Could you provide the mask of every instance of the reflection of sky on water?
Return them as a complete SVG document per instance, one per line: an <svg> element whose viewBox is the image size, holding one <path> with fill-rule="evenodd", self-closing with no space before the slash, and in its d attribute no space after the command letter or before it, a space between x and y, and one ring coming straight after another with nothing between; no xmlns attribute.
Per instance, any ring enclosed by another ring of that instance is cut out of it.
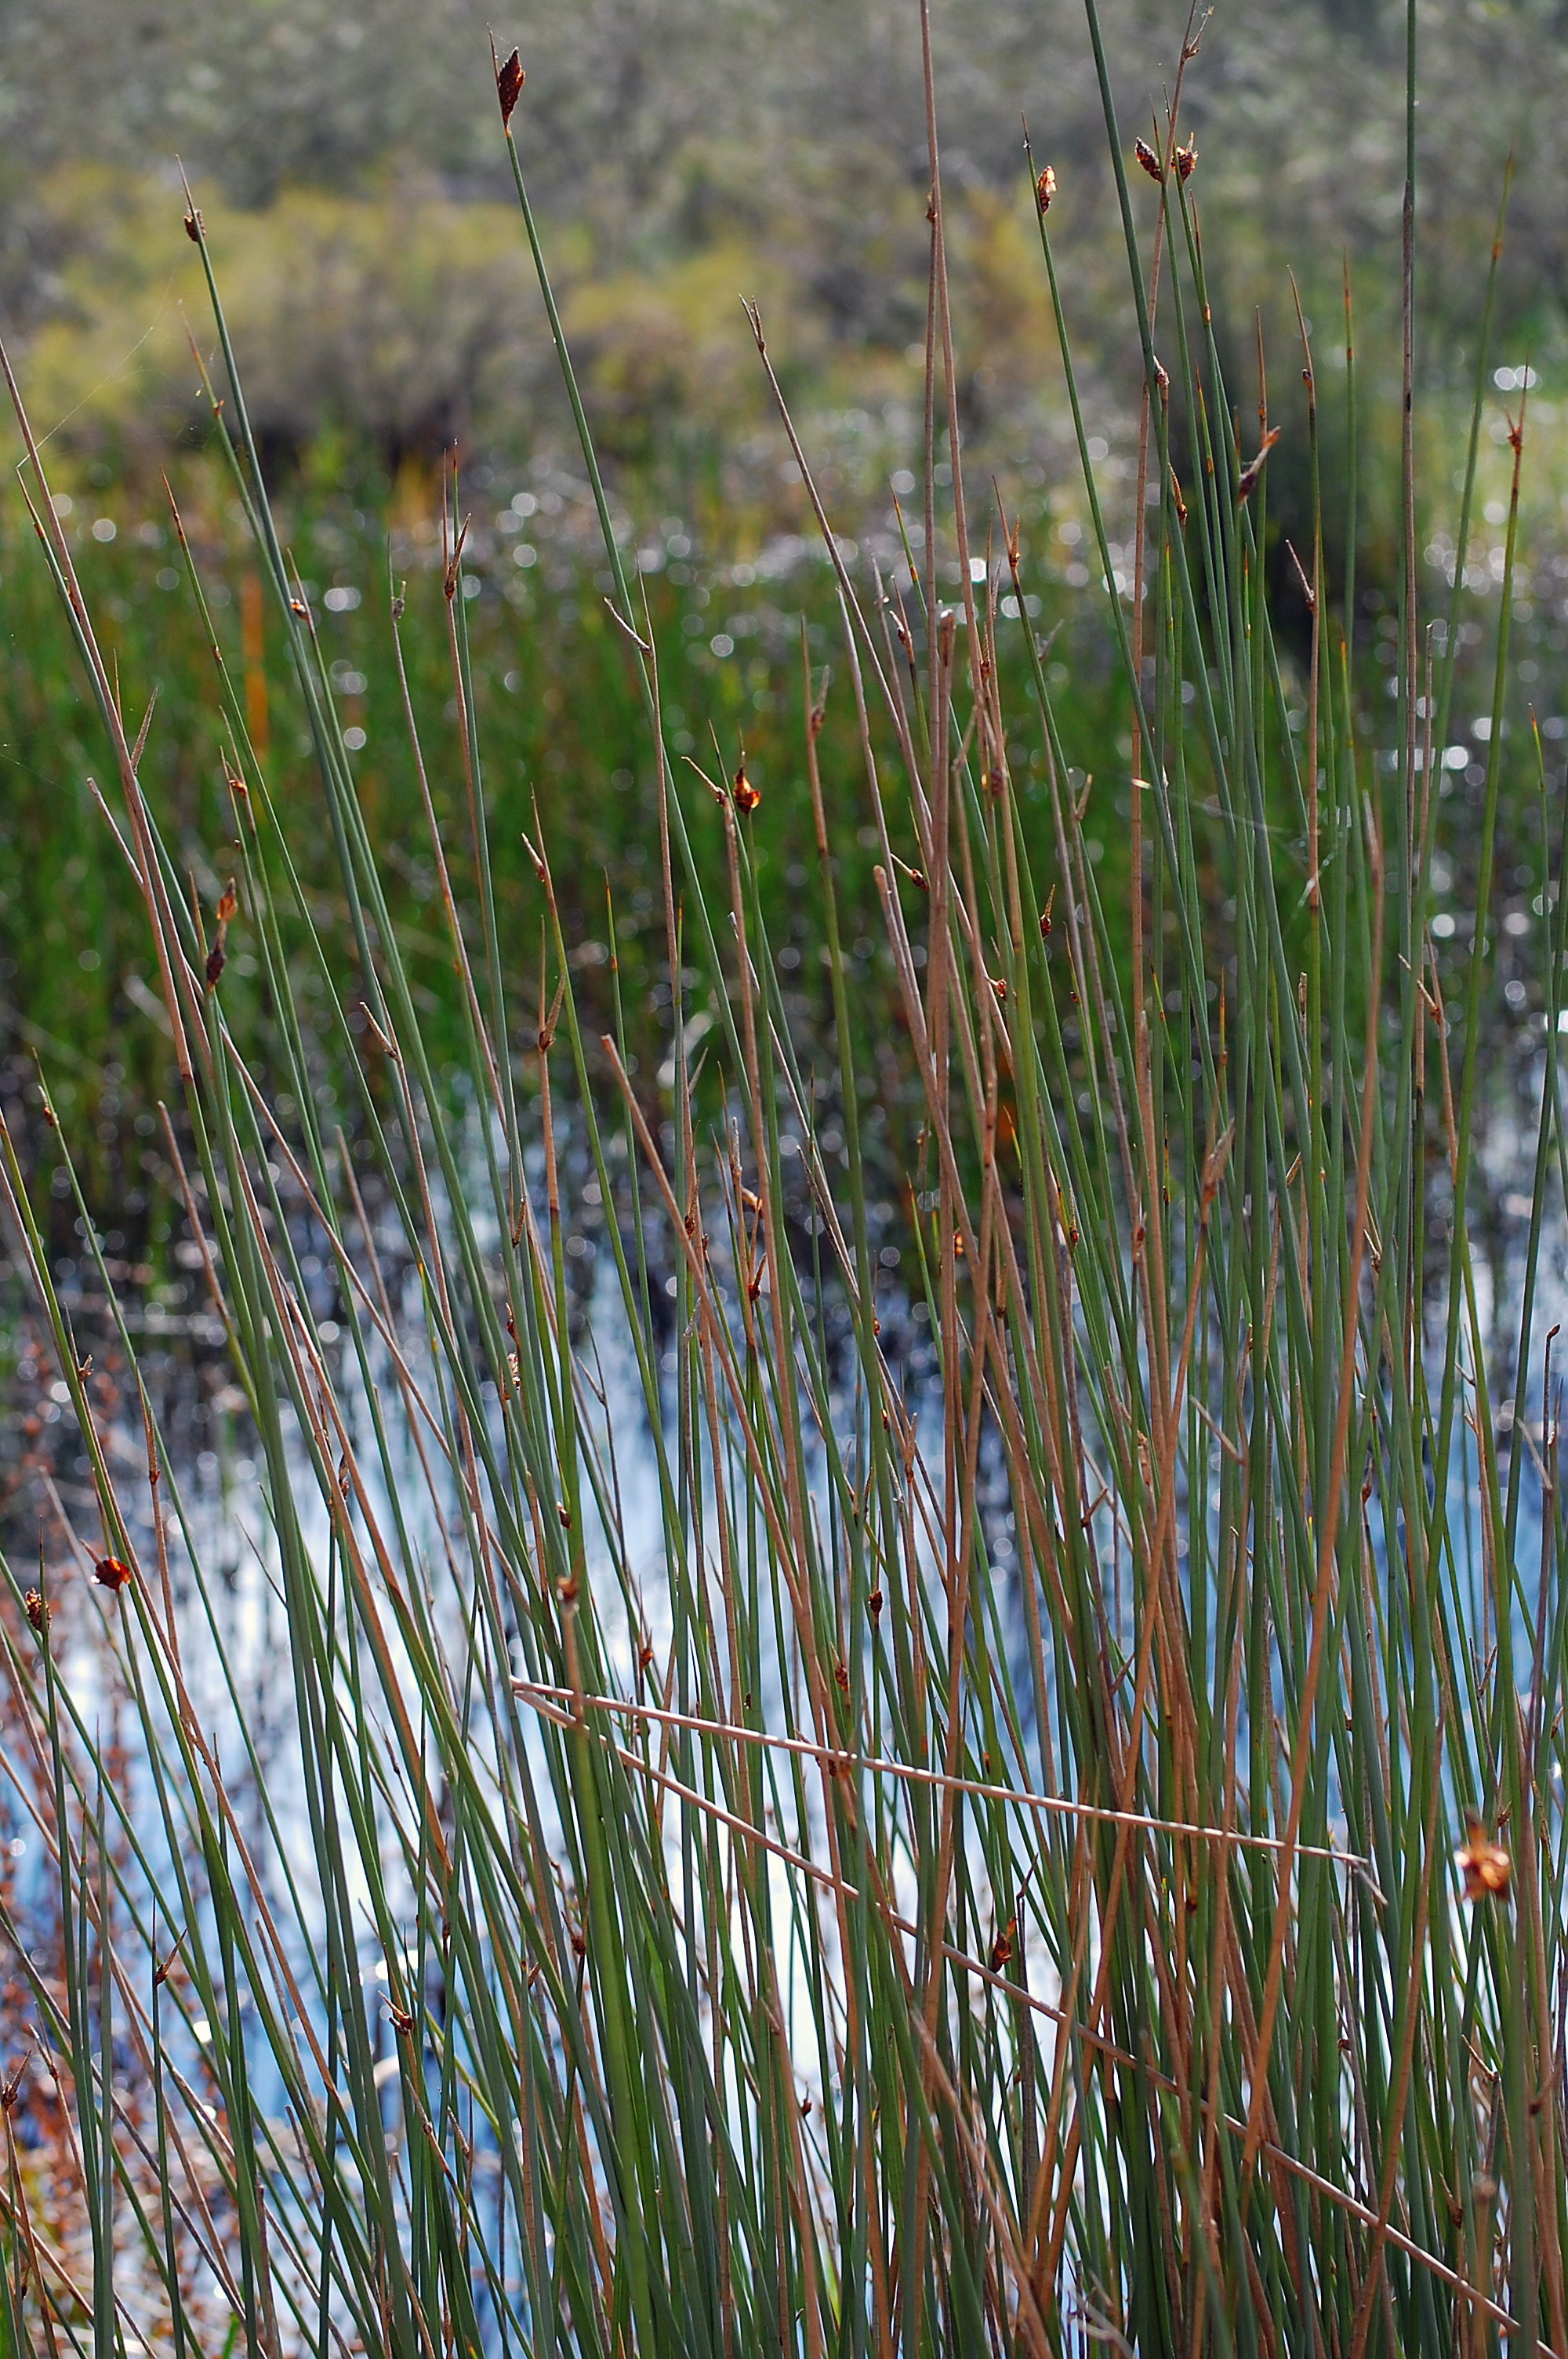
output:
<svg viewBox="0 0 1568 2359"><path fill-rule="evenodd" d="M263 1884L288 1934L303 1989L316 1988L322 1930L289 1673L289 1636L262 1469L222 1355L222 1331L193 1285L178 1311L130 1301L170 1450L165 1491L169 1570L190 1701L219 1760ZM585 1548L604 1642L607 1682L620 1696L639 1695L638 1652L648 1642L664 1662L675 1630L656 1449L611 1255L589 1217L571 1231L583 1441L618 1507L621 1551L585 1490ZM1490 1111L1471 1202L1476 1320L1490 1356L1493 1419L1508 1430L1536 1137L1505 1107ZM46 1543L63 1685L84 1729L114 1735L122 1750L121 1797L157 1875L168 1864L150 1768L135 1738L124 1676L100 1621L127 1614L72 1567L57 1527ZM391 1477L368 1448L362 1461L370 1515L389 1529L395 1502L444 1633L454 1686L461 1686L465 1636L447 1551L466 1561L450 1495L400 1415L387 1417ZM1024 1757L1006 1764L1005 1781L1040 1788L1044 1773L1033 1712L1025 1604L1008 1570L1017 1560L1005 1464L993 1432L981 1457L984 1546L1000 1579L997 1641L1008 1656L1022 1725ZM370 1335L366 1373L351 1349L326 1239L302 1232L296 1245L346 1420L362 1442L371 1428L369 1383L395 1404L395 1375L386 1346ZM776 1962L802 2092L821 2091L830 2060L816 2052L808 1952L795 1918L800 1895L786 1866L771 1857L766 1867L782 1945ZM1568 1233L1555 1171L1550 1173L1525 1400L1529 1436L1541 1448L1543 1343L1555 1321L1568 1328ZM1475 1634L1483 1627L1484 1568L1470 1386L1462 1385L1449 1498L1454 1551ZM398 2098L395 2037L385 2006L388 1967L370 1920L368 1881L349 1847L350 1893L365 1929L356 1965L391 2119ZM156 1565L144 1443L122 1374L105 1431L144 1566ZM390 1210L374 1223L376 1246L414 1378L428 1378L421 1283ZM883 1332L926 1435L939 1430L940 1409L922 1321L890 1285L882 1304ZM91 1495L69 1445L49 1449L59 1414L35 1436L28 1496L51 1487L91 1557L100 1544ZM769 1727L811 1727L786 1630L765 1646L760 1704ZM50 1887L36 1834L10 1800L4 1808L13 1901L47 1919ZM1541 1489L1533 1454L1520 1477L1516 1558L1524 1601L1534 1603L1541 1559ZM546 1843L565 1855L540 1722L525 1707L516 1715ZM330 1517L296 1434L294 1493L308 1553L319 1569L331 1556ZM1122 1643L1136 1643L1126 1584L1127 1541L1102 1504L1093 1520L1108 1592L1117 1587ZM810 1777L787 1836L817 1857L826 1854L826 1820ZM78 1278L73 1313L107 1374L114 1355L102 1308ZM673 1460L677 1419L673 1312L660 1359L660 1419ZM390 1824L384 1825L382 1866L395 1908L412 1922L415 1900ZM846 1355L833 1409L841 1441L852 1437L859 1413ZM276 2110L283 2092L258 2043L256 2094L264 2114ZM892 1882L895 1906L913 1915L917 1886L907 1856L898 1856ZM828 1495L824 1446L806 1437L808 1482L824 1510ZM1055 1989L1053 1962L1031 1941L1030 1979L1038 1993ZM1528 1668L1534 1636L1522 1602L1514 1614L1518 1662ZM679 1810L671 1806L664 1837L674 1878L681 1855ZM478 1756L497 1739L500 1721L480 1712L472 1725ZM51 1373L38 1357L29 1396L48 1406ZM823 1961L834 1962L834 1922L824 1908L818 1936ZM1429 1380L1441 1381L1442 1334L1428 1332ZM188 2062L199 2050L207 2027L194 2020L183 2034ZM1205 1510L1216 1540L1219 1491L1210 1487ZM500 1400L490 1386L484 1408L499 1436ZM1385 1540L1374 1507L1373 1543L1380 1561ZM14 1498L7 1517L14 1549L19 1516ZM664 1267L654 1272L654 1299L664 1300Z"/></svg>

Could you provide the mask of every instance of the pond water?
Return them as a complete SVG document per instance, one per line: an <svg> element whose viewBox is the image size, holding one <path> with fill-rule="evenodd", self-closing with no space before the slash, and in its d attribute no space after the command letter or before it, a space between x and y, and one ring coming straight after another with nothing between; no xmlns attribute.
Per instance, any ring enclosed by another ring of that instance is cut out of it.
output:
<svg viewBox="0 0 1568 2359"><path fill-rule="evenodd" d="M266 1495L266 1471L199 1251L176 1249L177 1279L155 1292L129 1280L114 1310L88 1256L57 1272L100 1433L143 1565L164 1559L189 1704L224 1779L234 1820L307 1993L323 1937L308 1795L299 1744L285 1571ZM76 1815L94 1804L85 1737L101 1746L124 1821L115 1843L124 1863L133 1835L146 1849L152 1884L168 1884L173 1833L135 1719L125 1603L91 1578L103 1543L87 1458L41 1317L22 1306L13 1270L14 1345L5 1397L5 1533L17 1587L37 1562L52 1607L51 1649L82 1793ZM670 1307L657 1339L658 1418L651 1418L601 1204L580 1146L567 1142L568 1227L585 1457L598 1466L612 1513L589 1508L584 1538L610 1689L635 1697L645 1649L665 1660L675 1634L661 1437L667 1453L684 1411L676 1381L675 1267L651 1221L651 1302ZM375 1405L432 1389L422 1280L390 1203L372 1201L368 1224L386 1326L357 1358L330 1239L300 1211L292 1241L338 1403L363 1451L362 1523L399 1530L403 1566L421 1566L456 1683L474 1656L464 1636L465 1595L452 1567L460 1492L434 1442L439 1419L384 1417L384 1449L369 1449ZM1472 1207L1478 1316L1492 1360L1493 1409L1508 1427L1536 1144L1528 1113L1544 1070L1538 1048L1516 1052L1490 1106ZM46 1763L17 1740L15 1702L9 1702L0 1897L46 1976L58 1973L59 1881L45 1836L49 1812ZM1531 1595L1541 1555L1542 1381L1547 1332L1568 1319L1568 1224L1556 1166L1550 1171L1530 1357L1518 1554ZM399 2071L390 1981L434 1971L417 1944L389 1962L363 1864L349 1854L350 1899L364 1928L353 1963L395 2139ZM881 1306L883 1343L913 1422L938 1431L942 1410L924 1307L892 1281ZM330 1516L296 1422L290 1457L299 1528L312 1561L342 1568ZM1007 1468L991 1447L980 1473L985 1547L1005 1591L1013 1545ZM786 1635L763 1663L762 1719L778 1729L811 1724ZM1475 1597L1484 1591L1474 1448L1460 1451L1449 1508ZM528 1699L515 1717L546 1844L565 1853L541 1722ZM823 2087L804 1957L785 1956L784 1992L803 2089ZM175 1973L169 2049L200 2090L211 2030ZM10 1960L0 2017L0 2060L30 2046L34 2010L25 1973ZM378 1863L385 1906L410 1923L417 1913L406 1857L389 1827ZM281 2083L258 2046L253 2094L281 2151L291 2150ZM155 1496L128 1343L162 1440L163 1469ZM1002 1635L1026 1701L1027 1615L1013 1593ZM834 1414L850 1438L862 1413L847 1350ZM493 1706L472 1722L481 1752L500 1741L505 1715ZM1044 1768L1025 1703L1023 1773L1033 1786ZM1433 1275L1427 1347L1440 1373L1440 1279ZM828 1349L847 1330L829 1287L821 1329ZM810 1483L826 1496L827 1465L820 1440L811 1447ZM179 1928L154 1915L155 1946L171 1949ZM1051 1960L1031 1961L1038 1987L1056 1988ZM1104 1505L1098 1530L1108 1562L1117 1535ZM471 1142L476 1202L485 1190L481 1155ZM500 2174L500 2158L479 2134L481 2164ZM788 1876L778 1868L779 1910L787 1922ZM501 1402L492 1390L484 1409L499 1430ZM893 1895L908 1914L913 1888Z"/></svg>

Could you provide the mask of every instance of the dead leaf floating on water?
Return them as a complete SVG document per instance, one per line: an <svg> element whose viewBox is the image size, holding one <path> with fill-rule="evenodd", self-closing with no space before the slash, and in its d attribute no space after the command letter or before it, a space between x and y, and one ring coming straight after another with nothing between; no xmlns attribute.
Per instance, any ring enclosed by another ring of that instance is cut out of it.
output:
<svg viewBox="0 0 1568 2359"><path fill-rule="evenodd" d="M1465 1900L1472 1903L1506 1894L1511 1879L1511 1859L1509 1853L1487 1836L1483 1820L1473 1812L1465 1814L1465 1840L1454 1855L1463 1874Z"/></svg>

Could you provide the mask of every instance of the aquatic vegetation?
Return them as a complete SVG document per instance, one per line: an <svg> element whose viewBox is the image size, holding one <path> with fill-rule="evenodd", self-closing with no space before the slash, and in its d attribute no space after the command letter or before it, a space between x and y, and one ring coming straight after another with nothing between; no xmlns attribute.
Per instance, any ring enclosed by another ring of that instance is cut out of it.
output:
<svg viewBox="0 0 1568 2359"><path fill-rule="evenodd" d="M1433 604L1406 439L1392 749L1359 734L1321 484L1322 337L1302 324L1288 410L1226 382L1208 302L1184 82L1135 152L1117 123L1090 8L1142 360L1132 527L1114 555L1053 242L1067 233L1067 165L1027 159L1082 477L1087 560L1132 721L1117 777L1087 776L1065 732L1012 518L950 460L962 447L934 89L925 469L895 564L876 572L836 538L809 452L793 451L832 568L836 636L799 649L799 760L810 811L830 1023L804 1034L763 909L776 800L738 730L677 749L644 585L617 530L554 297L524 166L529 91L509 58L497 92L527 239L601 531L613 643L641 713L667 980L666 1062L633 1062L611 899L591 1030L549 827L530 817L526 933L501 923L458 494L443 523L441 587L463 793L444 824L426 794L435 923L456 980L466 1092L433 1059L315 599L280 544L194 204L226 375L211 400L308 720L320 799L308 822L276 799L242 677L219 656L233 852L216 890L192 890L141 777L131 685L108 662L31 449L27 490L114 755L116 801L183 1092L167 1138L194 1270L254 1438L246 1495L205 1511L163 1432L86 1199L71 1197L113 1332L123 1407L112 1413L12 1147L7 1205L89 1494L12 1571L5 1647L12 1808L29 1827L34 1886L0 1891L12 1991L0 2313L15 2347L163 2351L1448 2351L1497 2339L1564 2353L1563 1677L1555 1408L1541 1240L1564 1176L1556 1078L1564 910L1558 820L1539 771L1541 972L1547 977L1529 1211L1512 1345L1499 1364L1467 1215L1494 927L1526 385L1507 413L1513 484L1496 590L1467 586L1476 472L1494 396L1485 332L1453 552ZM1472 898L1440 931L1436 876L1460 630L1478 614L1495 659ZM838 843L871 832L895 1018L869 1044ZM1264 559L1271 469L1293 437L1307 451L1314 529L1278 593ZM847 712L863 779L852 806L823 790L827 716ZM1357 546L1353 322L1333 380ZM918 1104L893 1202L878 1105L907 1087ZM301 879L302 825L330 835L340 898L324 909ZM324 1118L317 1035L360 1094L350 1124ZM57 2090L52 2195L37 2194L35 2108ZM1026 718L1002 704L1007 635L1022 641ZM600 1207L596 1277L581 1279L580 1201ZM1304 610L1303 653L1281 655L1275 606Z"/></svg>

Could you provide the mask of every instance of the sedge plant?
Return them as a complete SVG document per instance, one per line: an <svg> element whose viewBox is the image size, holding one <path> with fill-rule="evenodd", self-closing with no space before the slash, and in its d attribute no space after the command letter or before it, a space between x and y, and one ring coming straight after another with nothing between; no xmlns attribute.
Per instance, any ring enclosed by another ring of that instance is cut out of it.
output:
<svg viewBox="0 0 1568 2359"><path fill-rule="evenodd" d="M276 1652L265 1729L212 1539L138 1373L135 1305L120 1301L78 1193L90 1253L131 1375L136 1450L114 1447L16 1152L3 1190L89 1470L92 1514L57 1503L63 1541L16 1567L4 1640L13 1810L43 1850L48 1940L5 1905L33 2044L7 2082L0 2176L0 2340L52 2354L1568 2353L1563 2029L1567 1603L1560 1572L1555 1400L1538 1278L1567 1168L1555 1070L1563 906L1542 895L1541 964L1549 979L1529 1256L1502 1397L1465 1220L1477 1152L1515 525L1494 614L1496 687L1474 929L1441 962L1428 913L1487 355L1483 348L1451 606L1428 614L1416 563L1415 440L1407 435L1397 752L1363 740L1347 646L1353 583L1327 573L1316 466L1317 364L1303 321L1305 429L1314 456L1308 647L1282 647L1271 610L1268 450L1226 384L1207 297L1181 77L1152 143L1130 155L1089 0L1143 370L1136 563L1119 586L1075 379L1047 158L1030 155L1033 199L1129 711L1130 908L1102 905L1087 826L1115 782L1085 783L1060 731L1015 534L967 506L926 10L930 223L925 498L893 580L864 578L836 539L796 442L839 602L831 683L802 643L800 759L812 799L828 1011L817 1038L795 1034L761 915L769 811L742 754L676 764L652 635L614 529L531 207L517 57L496 62L507 155L602 524L624 658L643 705L670 979L670 1060L657 1080L579 1022L574 958L542 832L531 842L540 932L528 945L498 924L453 485L442 582L467 829L444 841L426 796L466 1060L464 1093L432 1063L307 598L271 519L202 223L185 221L208 266L222 383L211 391L282 627L287 632L342 889L336 936L302 879L190 564L229 731L234 878L215 911L189 893L143 788L138 724L105 662L7 363L26 451L21 476L109 741L118 791L104 798L155 950L181 1103L168 1125L185 1215L255 1438L247 1504ZM903 1277L885 1274L835 842L867 825L921 1107ZM357 1099L351 1136L322 1104L291 943L306 942ZM568 1165L608 1209L588 1306L571 1274ZM852 796L818 764L826 699L852 707L864 777ZM231 932L254 947L269 1027L231 1029ZM999 640L1023 634L1030 715L1001 709ZM721 814L723 866L694 855L688 814ZM1037 732L1046 792L1015 776L1014 744ZM1404 217L1407 324L1415 267L1414 147Z"/></svg>

